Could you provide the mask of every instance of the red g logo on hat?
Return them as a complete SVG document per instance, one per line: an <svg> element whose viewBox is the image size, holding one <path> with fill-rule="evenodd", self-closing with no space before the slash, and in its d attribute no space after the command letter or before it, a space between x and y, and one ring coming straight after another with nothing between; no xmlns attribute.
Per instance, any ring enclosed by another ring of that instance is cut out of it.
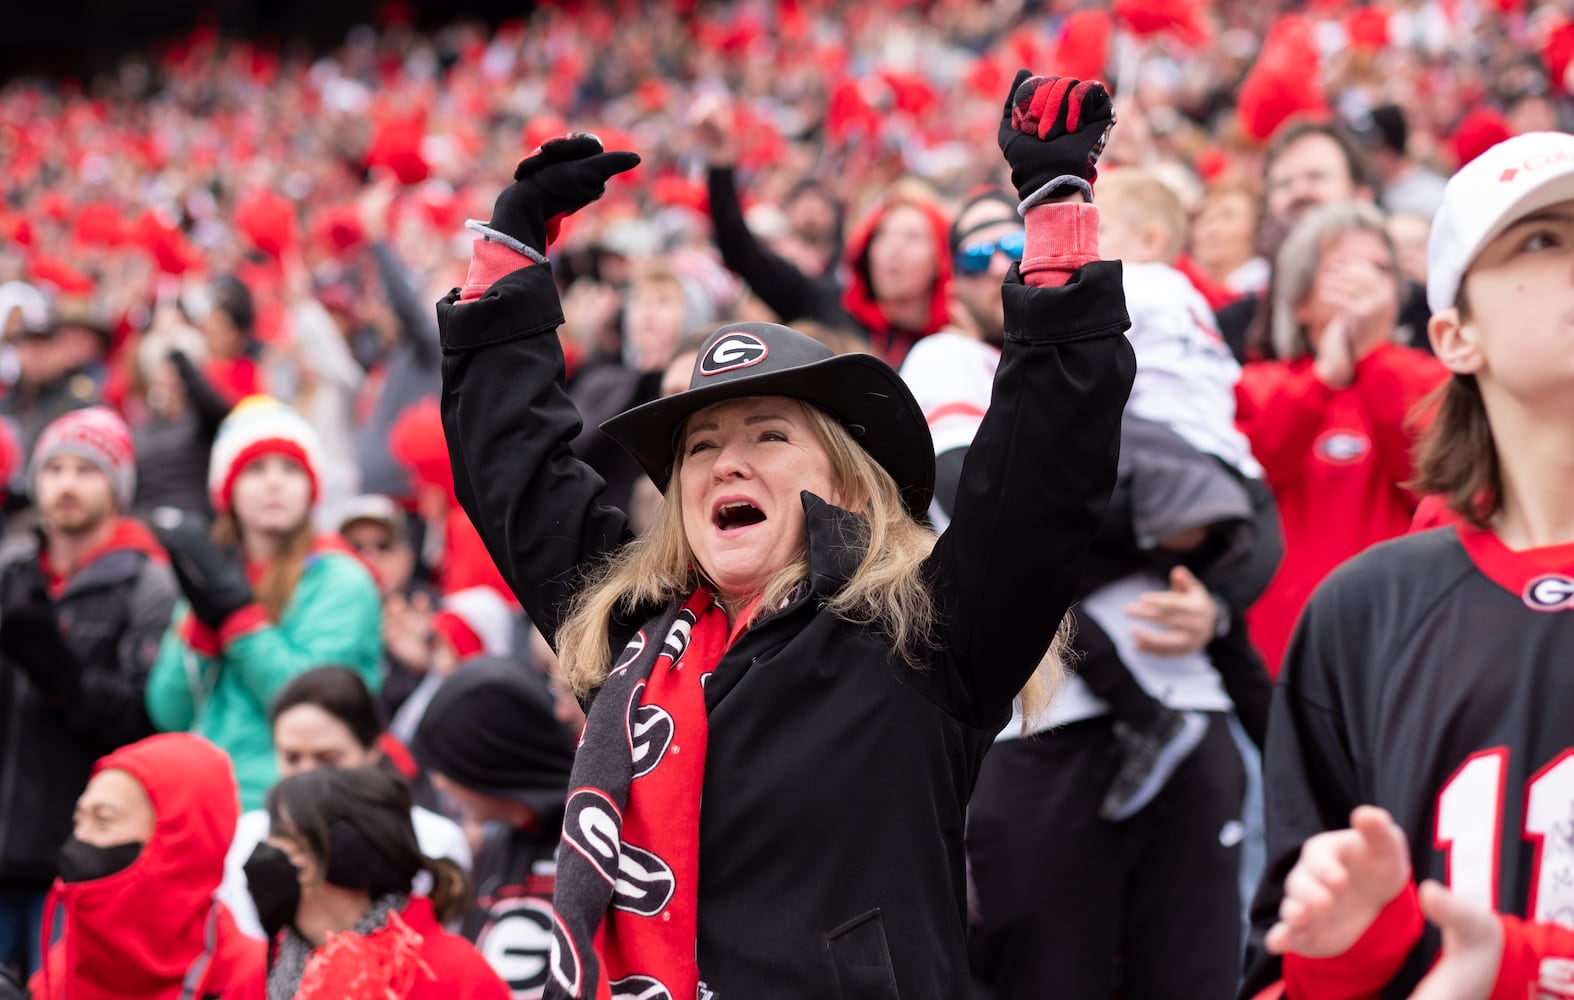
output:
<svg viewBox="0 0 1574 1000"><path fill-rule="evenodd" d="M725 335L714 343L701 361L698 371L701 376L710 376L754 365L764 360L768 354L768 346L755 335L739 332L734 332Z"/></svg>

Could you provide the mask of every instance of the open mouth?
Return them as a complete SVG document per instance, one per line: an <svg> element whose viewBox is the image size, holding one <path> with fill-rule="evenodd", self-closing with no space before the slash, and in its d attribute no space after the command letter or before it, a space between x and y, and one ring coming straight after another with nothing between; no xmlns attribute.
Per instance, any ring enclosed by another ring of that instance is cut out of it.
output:
<svg viewBox="0 0 1574 1000"><path fill-rule="evenodd" d="M716 509L713 515L713 522L722 531L758 524L766 520L766 514L754 504L744 500L722 502Z"/></svg>

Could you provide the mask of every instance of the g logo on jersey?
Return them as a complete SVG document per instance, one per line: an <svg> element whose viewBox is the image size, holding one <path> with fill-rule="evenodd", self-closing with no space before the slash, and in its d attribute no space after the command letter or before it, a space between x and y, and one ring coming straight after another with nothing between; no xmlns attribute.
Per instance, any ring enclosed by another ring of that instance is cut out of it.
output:
<svg viewBox="0 0 1574 1000"><path fill-rule="evenodd" d="M624 843L618 862L618 875L614 888L613 907L645 917L656 917L668 906L675 892L675 877L670 867L655 853Z"/></svg>
<svg viewBox="0 0 1574 1000"><path fill-rule="evenodd" d="M645 687L645 683L637 684L630 699L627 726L633 770L632 777L636 779L652 772L660 763L673 739L675 726L671 715L659 706L638 704Z"/></svg>
<svg viewBox="0 0 1574 1000"><path fill-rule="evenodd" d="M587 860L609 884L617 881L613 874L619 870L621 814L610 798L596 788L580 788L567 799L563 829L564 840Z"/></svg>
<svg viewBox="0 0 1574 1000"><path fill-rule="evenodd" d="M475 943L494 971L505 980L515 1000L536 1000L543 996L552 962L554 926L552 909L544 900L525 898L508 900L492 908L489 917L491 922Z"/></svg>
<svg viewBox="0 0 1574 1000"><path fill-rule="evenodd" d="M550 953L551 968L553 977L562 988L571 996L580 996L582 973L582 963L576 949L571 935L557 913L552 914L552 937Z"/></svg>
<svg viewBox="0 0 1574 1000"><path fill-rule="evenodd" d="M1349 430L1332 430L1319 435L1314 444L1314 451L1317 456L1332 464L1339 465L1347 465L1355 463L1365 457L1371 450L1371 441L1364 435L1358 432Z"/></svg>
<svg viewBox="0 0 1574 1000"><path fill-rule="evenodd" d="M610 983L612 1000L673 1000L671 992L664 984L652 977L641 975L631 975Z"/></svg>
<svg viewBox="0 0 1574 1000"><path fill-rule="evenodd" d="M1533 579L1527 583L1522 596L1523 602L1534 611L1554 612L1574 608L1574 578L1560 574L1544 574Z"/></svg>
<svg viewBox="0 0 1574 1000"><path fill-rule="evenodd" d="M702 359L698 367L698 373L703 376L713 376L724 372L752 366L764 360L768 355L768 346L755 335L739 332L726 334L714 344Z"/></svg>

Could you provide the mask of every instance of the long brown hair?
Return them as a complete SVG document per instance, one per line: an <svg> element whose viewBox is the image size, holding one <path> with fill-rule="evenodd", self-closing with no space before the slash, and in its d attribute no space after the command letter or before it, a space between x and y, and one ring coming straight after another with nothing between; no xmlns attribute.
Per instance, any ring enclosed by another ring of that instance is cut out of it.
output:
<svg viewBox="0 0 1574 1000"><path fill-rule="evenodd" d="M864 557L850 579L824 606L828 612L847 621L868 626L885 636L897 658L915 668L934 644L936 607L919 569L933 548L936 535L906 512L896 483L838 421L811 405L802 404L810 425L827 454L844 506L864 516L869 532ZM614 616L627 616L643 606L662 605L690 593L701 581L685 534L678 476L683 459L680 450L663 505L650 530L589 570L556 637L564 678L575 693L582 696L602 684L614 655L607 640ZM1061 680L1063 655L1069 640L1069 617L1064 620L1038 672L1021 693L1025 717L1041 714ZM768 582L755 606L755 616L779 607L808 574L807 552L801 546L795 557Z"/></svg>
<svg viewBox="0 0 1574 1000"><path fill-rule="evenodd" d="M309 511L301 525L286 537L276 556L253 587L253 593L256 600L266 611L271 621L276 624L280 621L303 574L305 562L314 545L315 535ZM214 525L212 535L214 541L224 545L239 545L242 539L242 529L232 510L218 518Z"/></svg>
<svg viewBox="0 0 1574 1000"><path fill-rule="evenodd" d="M1482 528L1501 507L1501 470L1495 441L1478 382L1473 375L1456 373L1419 405L1421 409L1436 406L1436 415L1422 435L1417 448L1417 476L1409 487L1423 495L1434 494L1444 496L1450 509L1475 527ZM1469 320L1468 303L1462 289L1456 304L1461 324Z"/></svg>

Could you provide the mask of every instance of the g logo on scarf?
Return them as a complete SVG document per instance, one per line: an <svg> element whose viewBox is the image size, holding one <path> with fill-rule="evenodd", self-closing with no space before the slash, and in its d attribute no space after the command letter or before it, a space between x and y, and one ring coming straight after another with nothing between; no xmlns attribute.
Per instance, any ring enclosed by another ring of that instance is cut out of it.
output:
<svg viewBox="0 0 1574 1000"><path fill-rule="evenodd" d="M652 977L641 975L632 975L610 983L612 1000L673 1000L671 992L664 984Z"/></svg>
<svg viewBox="0 0 1574 1000"><path fill-rule="evenodd" d="M563 829L564 840L587 860L610 885L617 881L614 875L619 869L619 847L622 819L620 811L606 794L596 789L586 787L576 791L567 799Z"/></svg>
<svg viewBox="0 0 1574 1000"><path fill-rule="evenodd" d="M648 640L645 633L642 629L626 646L608 674L609 678L622 672L632 665L643 651Z"/></svg>
<svg viewBox="0 0 1574 1000"><path fill-rule="evenodd" d="M515 1000L534 1000L543 996L552 959L554 930L552 909L544 901L535 899L515 899L494 907L489 914L490 923L477 940L476 947L486 958L489 964L507 984Z"/></svg>
<svg viewBox="0 0 1574 1000"><path fill-rule="evenodd" d="M685 607L679 614L664 641L660 656L670 659L670 668L676 669L689 644L696 619L692 612Z"/></svg>
<svg viewBox="0 0 1574 1000"><path fill-rule="evenodd" d="M675 730L675 724L670 714L658 705L641 705L640 700L646 686L643 681L635 686L630 698L627 727L633 769L632 777L636 779L652 772L659 765L672 741Z"/></svg>
<svg viewBox="0 0 1574 1000"><path fill-rule="evenodd" d="M621 846L621 854L618 860L618 876L614 887L612 907L646 917L654 917L660 914L672 900L676 886L676 878L671 868L654 853L626 843Z"/></svg>
<svg viewBox="0 0 1574 1000"><path fill-rule="evenodd" d="M550 954L550 959L553 977L562 988L572 997L579 997L582 985L582 964L571 935L559 916L555 912L552 917L553 930Z"/></svg>

